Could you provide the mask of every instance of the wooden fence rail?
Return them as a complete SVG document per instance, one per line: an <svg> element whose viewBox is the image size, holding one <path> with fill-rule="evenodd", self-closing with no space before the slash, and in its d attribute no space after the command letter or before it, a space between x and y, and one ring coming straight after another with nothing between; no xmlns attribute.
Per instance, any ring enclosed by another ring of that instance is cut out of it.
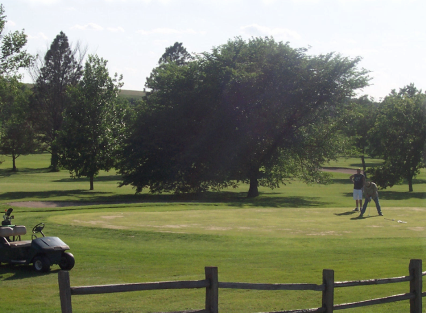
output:
<svg viewBox="0 0 426 313"><path fill-rule="evenodd" d="M409 275L407 276L389 278L338 282L334 282L334 270L323 269L323 280L321 285L311 284L274 284L227 282L218 282L218 271L217 267L205 267L205 279L194 281L183 281L140 283L71 287L69 273L68 271L60 271L58 277L59 289L62 313L72 313L71 295L82 295L137 291L173 289L184 289L205 288L206 292L205 305L204 309L189 311L173 312L176 313L218 313L218 292L219 288L226 289L274 290L292 290L301 291L305 290L318 291L322 291L322 306L318 308L273 312L267 313L331 313L338 310L375 305L407 300L410 300L410 313L422 313L422 298L426 296L426 292L422 292L422 277L426 275L426 272L422 272L422 260L412 259L409 265ZM409 293L394 295L386 297L350 303L338 304L334 305L334 289L336 288L371 285L387 284L401 282L409 282Z"/></svg>

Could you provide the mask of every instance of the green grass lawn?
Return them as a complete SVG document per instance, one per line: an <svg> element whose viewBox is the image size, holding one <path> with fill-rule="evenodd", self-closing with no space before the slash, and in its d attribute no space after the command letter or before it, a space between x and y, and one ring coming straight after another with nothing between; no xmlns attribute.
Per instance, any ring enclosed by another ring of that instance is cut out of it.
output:
<svg viewBox="0 0 426 313"><path fill-rule="evenodd" d="M426 252L425 229L425 208L426 184L424 172L416 178L413 193L409 193L406 184L379 192L385 217L378 217L374 206L370 210L370 217L357 219L353 210L352 185L347 174L333 173L333 184L324 186L306 185L296 181L274 190L260 188L261 196L255 199L246 199L247 186L196 197L165 195L158 196L146 194L136 195L130 187L116 188L119 178L115 172L103 173L95 180L95 191L89 191L89 182L85 179L70 179L67 171L48 173L49 155L20 156L17 163L18 173L11 173L9 159L0 166L0 210L11 207L8 203L27 201L79 201L83 205L56 208L14 207L15 223L26 225L28 230L41 221L46 223L46 236L58 236L69 245L76 259L76 267L70 271L71 286L122 283L204 279L204 266L218 266L220 281L263 283L322 283L322 269L333 269L337 281L407 276L409 259L425 259ZM37 274L28 266L11 266L3 264L0 268L0 285L2 292L0 312L59 312L60 308L57 274L59 267L54 265L48 274ZM157 291L83 296L73 296L73 312L161 312L204 308L204 290ZM253 291L220 289L219 294L219 312L261 312L320 307L322 293L310 291ZM408 283L335 289L335 303L346 303L408 292ZM343 311L348 312L408 312L408 301ZM358 159L343 159L327 166L355 168L360 166ZM368 160L367 164L375 164L375 160ZM22 239L30 239L28 234Z"/></svg>

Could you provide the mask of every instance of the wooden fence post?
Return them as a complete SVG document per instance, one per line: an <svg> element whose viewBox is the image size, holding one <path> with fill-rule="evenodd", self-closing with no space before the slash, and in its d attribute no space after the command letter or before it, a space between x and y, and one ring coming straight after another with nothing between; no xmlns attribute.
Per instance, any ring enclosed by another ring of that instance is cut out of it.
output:
<svg viewBox="0 0 426 313"><path fill-rule="evenodd" d="M216 267L205 267L205 278L210 281L210 286L206 288L206 295L205 310L210 313L218 313L218 289L219 285L218 280L218 268Z"/></svg>
<svg viewBox="0 0 426 313"><path fill-rule="evenodd" d="M332 270L324 269L323 272L323 283L325 287L325 288L322 294L322 305L325 309L325 313L331 313L333 312L334 300L334 271Z"/></svg>
<svg viewBox="0 0 426 313"><path fill-rule="evenodd" d="M72 313L71 295L70 282L69 272L68 271L64 271L60 270L58 274L58 280L60 297L61 307L61 312L64 313Z"/></svg>
<svg viewBox="0 0 426 313"><path fill-rule="evenodd" d="M409 266L409 275L414 277L410 282L410 293L415 293L415 298L410 299L410 313L422 313L422 259L411 259Z"/></svg>

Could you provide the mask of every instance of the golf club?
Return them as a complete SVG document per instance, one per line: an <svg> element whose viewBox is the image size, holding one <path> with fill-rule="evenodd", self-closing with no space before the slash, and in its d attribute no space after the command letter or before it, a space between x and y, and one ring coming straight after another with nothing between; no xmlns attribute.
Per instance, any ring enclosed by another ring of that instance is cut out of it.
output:
<svg viewBox="0 0 426 313"><path fill-rule="evenodd" d="M371 203L369 203L369 206L368 217L370 217L370 215ZM368 201L369 202L371 202L371 196Z"/></svg>

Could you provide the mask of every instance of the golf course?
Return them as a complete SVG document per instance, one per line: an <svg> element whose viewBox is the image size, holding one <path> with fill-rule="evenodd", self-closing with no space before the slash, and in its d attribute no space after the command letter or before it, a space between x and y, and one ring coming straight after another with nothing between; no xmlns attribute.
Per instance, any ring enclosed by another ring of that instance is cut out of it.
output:
<svg viewBox="0 0 426 313"><path fill-rule="evenodd" d="M71 179L68 171L49 172L50 154L35 154L17 158L17 172L12 172L11 160L5 156L0 167L0 208L2 212L13 207L14 224L27 226L27 234L21 238L30 241L33 225L45 222L44 235L58 237L68 245L75 258L75 266L70 272L71 286L81 286L166 281L203 280L205 266L218 266L219 281L257 283L299 283L322 284L322 269L334 269L335 281L350 281L407 276L410 259L426 259L426 169L414 179L414 192L408 192L407 183L378 191L384 216L378 216L374 203L370 203L363 218L358 218L359 212L353 212L355 202L352 198L353 183L349 179L348 169L353 170L361 166L359 158L340 158L338 162L324 165L324 170L331 170L332 183L327 185L307 185L296 180L275 189L259 187L260 197L246 198L248 186L197 195L150 194L145 191L137 195L130 186L118 187L121 178L115 171L103 172L94 179L94 190L89 191L89 179ZM31 266L0 264L0 312L60 312L58 280L59 267L53 264L49 273L37 273ZM73 312L170 312L203 309L205 300L205 289L143 291L72 297ZM264 291L219 289L219 311L240 313L263 312L316 308L321 306L321 291ZM334 300L336 304L353 302L409 292L409 282L335 289ZM347 310L343 312L409 312L409 300ZM367 167L373 166L381 161L367 158Z"/></svg>

